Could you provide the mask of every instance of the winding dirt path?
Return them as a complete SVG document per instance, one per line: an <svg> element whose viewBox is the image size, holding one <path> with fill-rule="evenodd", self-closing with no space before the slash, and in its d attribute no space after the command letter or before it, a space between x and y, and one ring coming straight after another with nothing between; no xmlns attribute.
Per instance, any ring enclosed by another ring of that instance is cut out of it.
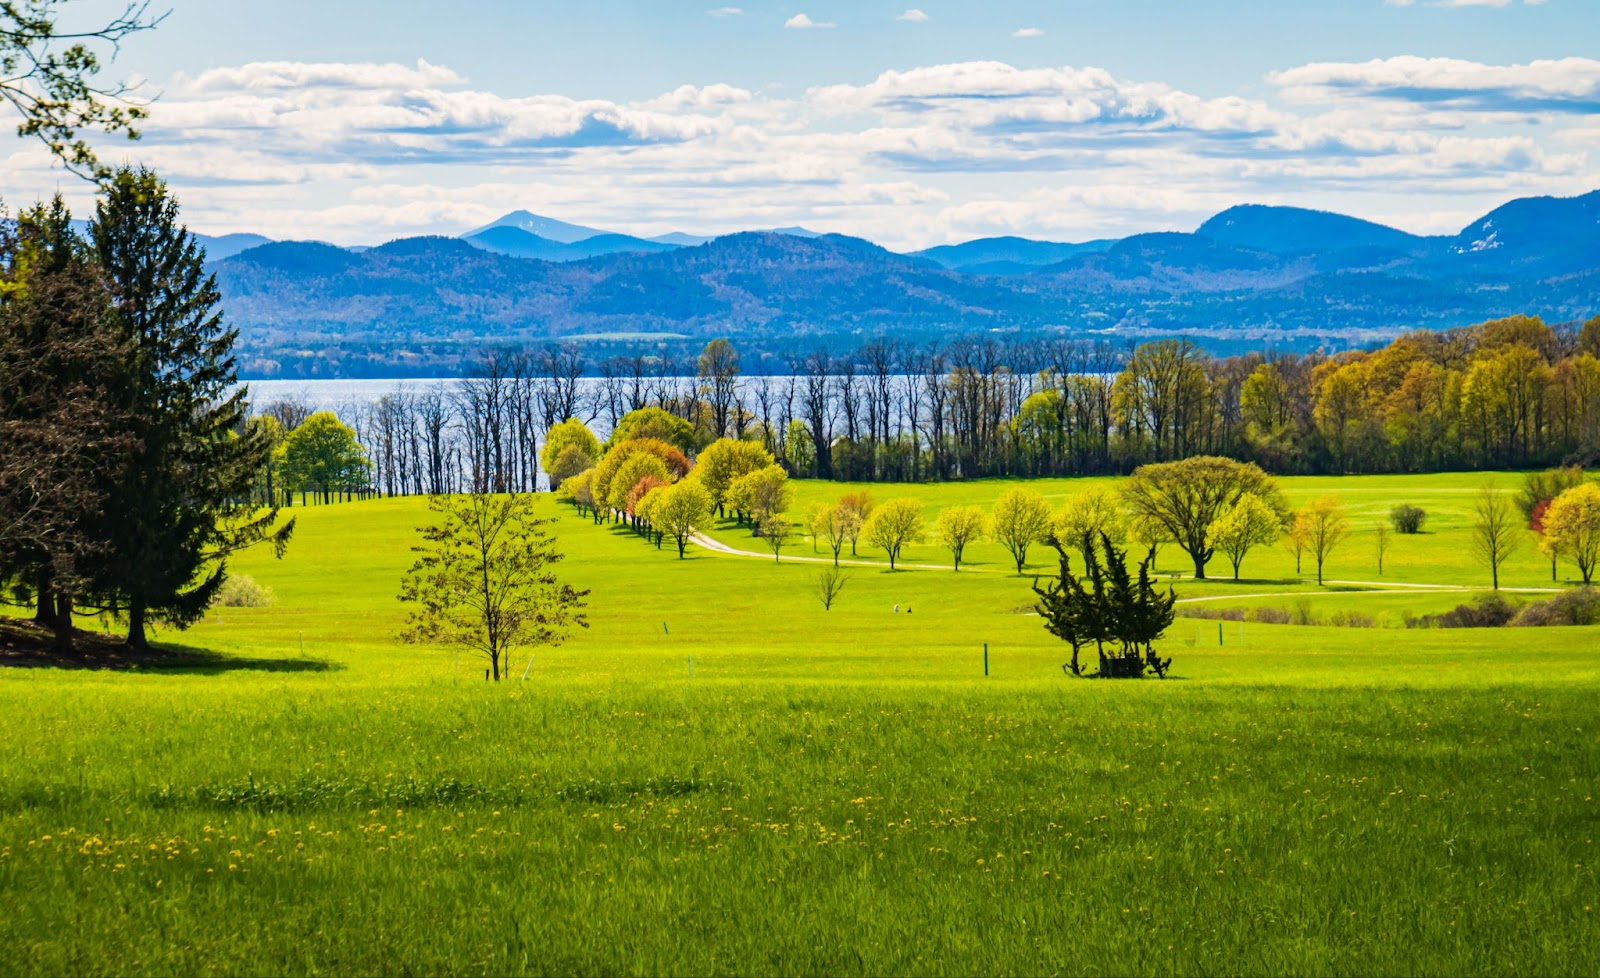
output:
<svg viewBox="0 0 1600 978"><path fill-rule="evenodd" d="M1360 596L1417 593L1468 593L1485 590L1474 586L1426 583L1357 581L1327 579L1325 585L1365 588L1351 594ZM1177 603L1182 604L1284 597L1300 597L1319 592L1301 590L1201 596L1178 599ZM691 535L691 542L708 551L724 555L768 560L772 554L740 549L698 532ZM784 555L783 562L832 565L832 557ZM950 565L897 562L895 569L950 570ZM884 562L842 558L837 562L841 566L868 567L886 569ZM1499 590L1515 593L1556 593L1561 589L1553 588L1506 587ZM988 568L970 568L967 573L1011 573Z"/></svg>

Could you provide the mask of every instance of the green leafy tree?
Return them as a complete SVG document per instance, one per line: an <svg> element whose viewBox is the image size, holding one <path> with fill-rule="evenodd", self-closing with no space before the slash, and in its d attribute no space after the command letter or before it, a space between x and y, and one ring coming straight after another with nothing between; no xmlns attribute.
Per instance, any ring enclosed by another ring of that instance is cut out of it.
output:
<svg viewBox="0 0 1600 978"><path fill-rule="evenodd" d="M596 463L596 459L577 446L568 446L552 462L546 469L553 491L559 492L565 481L574 477L583 472L592 470Z"/></svg>
<svg viewBox="0 0 1600 978"><path fill-rule="evenodd" d="M117 394L131 415L130 433L139 446L124 475L106 483L102 520L110 546L95 570L93 588L103 604L127 616L129 646L146 647L146 623L153 618L181 628L199 619L226 579L226 557L241 549L270 539L281 556L295 524L276 525L277 511L248 504L252 483L268 456L271 441L258 429L245 424L245 390L238 387L233 348L237 334L222 324L219 292L198 244L178 220L178 204L158 177L146 170L121 169L112 176L89 230L94 253L117 299L117 329L129 347L129 384Z"/></svg>
<svg viewBox="0 0 1600 978"><path fill-rule="evenodd" d="M725 503L743 520L747 520L759 535L762 522L787 511L793 503L794 490L788 479L787 474L780 466L771 465L735 479L730 485L725 496Z"/></svg>
<svg viewBox="0 0 1600 978"><path fill-rule="evenodd" d="M791 421L785 431L783 453L789 465L799 475L807 475L814 474L817 458L815 443L810 429L804 421L798 418Z"/></svg>
<svg viewBox="0 0 1600 978"><path fill-rule="evenodd" d="M123 39L156 26L164 16L150 16L147 0L126 3L119 14L91 29L61 28L57 12L68 0L12 0L0 4L0 97L19 115L18 136L38 138L72 173L102 181L111 177L80 130L93 129L137 139L137 123L147 115L143 104L135 100L126 84L105 85L96 80L104 56L115 57Z"/></svg>
<svg viewBox="0 0 1600 978"><path fill-rule="evenodd" d="M608 450L624 442L639 439L653 439L663 441L685 454L694 452L698 445L693 424L659 407L645 407L627 413L620 418L608 439L605 446Z"/></svg>
<svg viewBox="0 0 1600 978"><path fill-rule="evenodd" d="M676 543L680 559L684 559L687 542L709 522L711 517L710 494L694 480L683 480L673 485L658 489L646 497L648 518L655 527L672 537Z"/></svg>
<svg viewBox="0 0 1600 978"><path fill-rule="evenodd" d="M1594 357L1600 358L1600 315L1596 315L1585 322L1579 331L1578 346L1579 353Z"/></svg>
<svg viewBox="0 0 1600 978"><path fill-rule="evenodd" d="M988 517L980 506L956 506L942 509L935 520L934 531L940 542L952 553L954 570L959 571L965 549L969 544L981 540L987 532Z"/></svg>
<svg viewBox="0 0 1600 978"><path fill-rule="evenodd" d="M852 531L859 533L859 523L851 523L855 516L854 512L837 503L832 505L821 503L808 510L807 526L815 541L826 541L833 558L833 566L838 567L843 544L849 539Z"/></svg>
<svg viewBox="0 0 1600 978"><path fill-rule="evenodd" d="M430 497L429 508L441 518L434 525L418 528L424 543L411 549L419 556L402 580L399 600L418 606L409 615L402 637L409 641L443 644L483 654L495 682L509 673L509 656L520 648L560 645L574 626L588 628L583 599L589 594L560 581L552 568L564 558L548 528L555 520L537 517L534 494L516 493L499 495L475 494Z"/></svg>
<svg viewBox="0 0 1600 978"><path fill-rule="evenodd" d="M323 503L330 503L336 494L342 494L366 485L370 478L371 464L351 428L345 425L330 411L321 411L313 414L284 438L278 450L279 478L285 488L293 492L316 493Z"/></svg>
<svg viewBox="0 0 1600 978"><path fill-rule="evenodd" d="M1106 487L1093 486L1070 497L1054 520L1054 538L1066 544L1076 546L1086 539L1096 541L1103 535L1120 544L1127 538L1128 529L1118 496Z"/></svg>
<svg viewBox="0 0 1600 978"><path fill-rule="evenodd" d="M630 495L637 484L645 478L652 478L662 483L671 482L671 476L665 464L657 456L647 453L639 453L628 458L619 468L609 483L605 503L614 512L627 514Z"/></svg>
<svg viewBox="0 0 1600 978"><path fill-rule="evenodd" d="M1253 493L1244 493L1234 507L1212 524L1211 535L1214 546L1228 558L1232 566L1234 581L1239 580L1241 564L1251 549L1261 546L1270 546L1283 532L1281 515Z"/></svg>
<svg viewBox="0 0 1600 978"><path fill-rule="evenodd" d="M1255 465L1218 457L1198 456L1180 461L1147 465L1136 470L1123 488L1123 498L1134 519L1159 525L1193 561L1195 579L1204 579L1206 565L1215 552L1209 533L1213 522L1234 507L1245 493L1252 493L1280 516L1287 511L1275 481Z"/></svg>
<svg viewBox="0 0 1600 978"><path fill-rule="evenodd" d="M860 537L866 522L875 508L875 503L869 492L864 490L842 495L837 505L840 515L840 524L842 531L850 540L853 557L858 556L857 550Z"/></svg>
<svg viewBox="0 0 1600 978"><path fill-rule="evenodd" d="M1575 563L1585 585L1592 583L1595 569L1600 560L1600 487L1589 481L1564 491L1552 502L1543 517L1544 534L1540 546L1542 551L1553 558L1566 557Z"/></svg>
<svg viewBox="0 0 1600 978"><path fill-rule="evenodd" d="M990 519L991 532L995 541L1001 543L1013 557L1017 573L1022 573L1030 547L1036 543L1050 543L1053 536L1053 522L1049 505L1040 494L1030 489L1011 488L1001 495L994 505Z"/></svg>
<svg viewBox="0 0 1600 978"><path fill-rule="evenodd" d="M558 490L562 480L593 466L602 455L599 442L587 426L575 418L569 418L552 426L546 434L544 444L540 452L540 460L550 480L552 490Z"/></svg>
<svg viewBox="0 0 1600 978"><path fill-rule="evenodd" d="M709 492L713 500L713 508L720 514L723 510L728 489L738 478L774 465L774 457L760 443L723 438L714 441L701 450L695 461L694 476Z"/></svg>
<svg viewBox="0 0 1600 978"><path fill-rule="evenodd" d="M1292 539L1299 541L1302 547L1314 557L1317 569L1317 583L1323 585L1325 561L1348 534L1350 525L1347 513L1334 495L1326 495L1315 500L1305 509L1296 514L1290 534Z"/></svg>
<svg viewBox="0 0 1600 978"><path fill-rule="evenodd" d="M654 438L636 438L612 444L595 467L590 486L591 493L600 509L607 508L612 497L612 482L626 463L636 455L643 454L652 455L663 462L673 478L680 478L690 470L690 464L686 456L670 443Z"/></svg>
<svg viewBox="0 0 1600 978"><path fill-rule="evenodd" d="M1127 538L1129 542L1148 553L1152 559L1152 568L1162 547L1173 542L1174 539L1163 523L1145 516L1132 514L1127 516Z"/></svg>
<svg viewBox="0 0 1600 978"><path fill-rule="evenodd" d="M1567 490L1582 484L1587 479L1584 470L1578 466L1569 466L1530 473L1525 477L1523 485L1515 498L1516 505L1530 529L1543 534L1543 516L1554 499ZM1553 554L1548 554L1551 558L1551 578L1554 582L1557 577L1557 560ZM1596 317L1589 324L1600 324L1600 317Z"/></svg>
<svg viewBox="0 0 1600 978"><path fill-rule="evenodd" d="M598 523L597 507L592 492L592 482L594 469L590 468L564 481L557 495L572 502L580 514L589 513L594 515Z"/></svg>
<svg viewBox="0 0 1600 978"><path fill-rule="evenodd" d="M1155 589L1151 573L1154 557L1148 554L1139 564L1137 579L1129 573L1126 553L1102 533L1098 540L1089 537L1070 546L1084 558L1084 572L1080 575L1072 573L1069 546L1058 540L1050 540L1059 557L1058 577L1042 588L1036 577L1033 589L1039 600L1036 606L1047 630L1070 643L1073 656L1062 668L1077 676L1086 675L1080 654L1092 642L1097 650L1099 676L1128 678L1142 676L1149 670L1164 678L1172 659L1159 657L1153 647L1173 621L1176 597L1170 586L1164 594Z"/></svg>
<svg viewBox="0 0 1600 978"><path fill-rule="evenodd" d="M869 543L884 550L888 556L891 570L895 570L896 562L906 544L920 542L925 536L927 528L921 501L911 497L902 497L889 500L874 509L866 522L863 532Z"/></svg>

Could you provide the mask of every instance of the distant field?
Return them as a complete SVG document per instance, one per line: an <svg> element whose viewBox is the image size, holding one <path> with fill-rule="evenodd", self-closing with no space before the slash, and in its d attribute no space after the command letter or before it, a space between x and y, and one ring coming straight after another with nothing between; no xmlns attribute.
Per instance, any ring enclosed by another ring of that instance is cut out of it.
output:
<svg viewBox="0 0 1600 978"><path fill-rule="evenodd" d="M566 574L591 592L592 629L535 657L526 683L484 684L479 662L394 641L404 609L393 597L424 502L389 500L307 509L286 560L250 553L236 567L277 591L270 609L220 609L190 633L161 638L226 654L214 667L130 673L0 669L0 971L7 973L967 973L1016 972L1583 974L1599 954L1594 748L1600 655L1595 629L1418 630L1223 623L1180 618L1166 640L1173 680L1115 684L1065 679L1062 648L1029 612L1033 595L996 545L977 547L961 572L858 567L832 612L808 592L817 564L655 549L628 531L560 512ZM1327 567L1339 590L1301 583L1282 550L1251 557L1242 580L1176 581L1180 596L1215 608L1310 602L1319 610L1361 609L1389 623L1455 606L1487 581L1464 548L1475 476L1283 479L1295 503L1332 491L1348 502L1359 527ZM1369 528L1399 501L1429 510L1428 534L1396 538L1380 579ZM878 499L914 493L930 506L990 502L1010 483L869 488ZM1549 565L1527 545L1502 580L1513 587L1550 587ZM838 484L800 483L796 510L844 491ZM1058 503L1084 480L1030 483ZM941 565L947 555L925 544L903 559ZM724 525L715 536L760 551L744 530ZM1161 568L1187 571L1184 555L1170 547ZM797 536L786 553L810 557L812 543Z"/></svg>

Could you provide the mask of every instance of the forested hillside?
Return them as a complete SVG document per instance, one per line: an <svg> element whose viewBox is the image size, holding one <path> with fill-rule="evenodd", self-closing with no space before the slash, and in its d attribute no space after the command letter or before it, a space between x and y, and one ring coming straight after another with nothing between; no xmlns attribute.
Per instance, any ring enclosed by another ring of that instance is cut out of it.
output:
<svg viewBox="0 0 1600 978"><path fill-rule="evenodd" d="M672 333L694 341L722 334L744 339L750 348L780 351L880 334L915 341L979 332L1142 338L1177 335L1295 349L1355 345L1420 327L1445 328L1522 312L1563 323L1593 316L1600 287L1600 191L1580 198L1514 200L1452 236L1422 237L1339 215L1285 208L1233 207L1190 233L1143 234L1114 242L1067 245L1002 239L905 256L849 236L746 232L687 247L638 240L639 250L556 262L490 251L458 238L406 238L358 253L314 243L276 242L215 263L230 319L241 328L247 372L262 376L392 374L397 364L450 373L473 345ZM516 237L524 254L580 254L597 239L560 244L519 228L499 227L483 233Z"/></svg>

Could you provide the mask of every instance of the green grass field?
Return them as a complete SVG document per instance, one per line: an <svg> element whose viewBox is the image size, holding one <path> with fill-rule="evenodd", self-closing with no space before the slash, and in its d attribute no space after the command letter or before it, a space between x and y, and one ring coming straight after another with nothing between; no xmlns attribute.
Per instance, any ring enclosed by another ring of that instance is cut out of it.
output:
<svg viewBox="0 0 1600 978"><path fill-rule="evenodd" d="M665 549L558 508L568 577L590 590L592 627L563 647L516 659L513 682L484 684L481 662L395 641L404 609L394 598L424 501L389 500L306 509L287 559L251 552L236 567L277 591L272 608L218 609L199 627L161 640L220 653L210 664L127 671L0 669L0 971L7 973L1193 973L1588 974L1600 954L1596 858L1600 653L1594 629L1420 630L1219 623L1179 618L1165 644L1175 677L1135 684L1068 680L1059 670L1066 651L1029 612L1033 595L996 545L977 547L961 572L858 566L832 612L809 593L818 565ZM1359 523L1327 568L1335 587L1301 583L1283 551L1251 556L1242 582L1177 580L1180 597L1218 608L1312 601L1318 610L1363 609L1392 621L1455 606L1488 580L1466 553L1468 513L1480 476L1283 480L1294 502L1336 491ZM1399 501L1429 510L1428 534L1396 539L1380 579L1369 528ZM1008 484L872 487L875 497L919 495L930 507L993 500ZM1549 566L1528 544L1502 579L1510 587L1550 587ZM801 483L796 510L845 491L840 485ZM744 530L724 525L714 535L733 546L762 550ZM944 563L942 550L926 544L904 555L908 563ZM1033 483L1058 501L1085 482ZM1169 547L1161 568L1185 570L1184 555ZM796 537L787 553L810 557L811 542Z"/></svg>

